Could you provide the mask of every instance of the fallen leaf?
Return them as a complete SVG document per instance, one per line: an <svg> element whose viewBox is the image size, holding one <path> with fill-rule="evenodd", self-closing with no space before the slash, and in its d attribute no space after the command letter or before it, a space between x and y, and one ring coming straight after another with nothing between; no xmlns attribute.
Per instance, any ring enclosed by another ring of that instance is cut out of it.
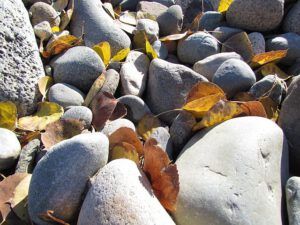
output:
<svg viewBox="0 0 300 225"><path fill-rule="evenodd" d="M74 10L74 0L70 0L67 7L66 12L64 9L61 13L61 18L60 29L61 31L65 30L66 26L67 27L71 20Z"/></svg>
<svg viewBox="0 0 300 225"><path fill-rule="evenodd" d="M111 121L121 118L122 118L127 115L127 110L126 106L122 103L121 102L117 102L117 104L112 114L109 119Z"/></svg>
<svg viewBox="0 0 300 225"><path fill-rule="evenodd" d="M52 33L56 33L60 32L60 28L57 26L55 26L51 28Z"/></svg>
<svg viewBox="0 0 300 225"><path fill-rule="evenodd" d="M139 156L134 146L128 143L124 142L123 142L114 146L110 151L110 158L109 162L110 161L117 159L124 158L134 161L137 164L139 164Z"/></svg>
<svg viewBox="0 0 300 225"><path fill-rule="evenodd" d="M97 53L101 58L103 61L106 67L109 63L111 58L111 48L109 43L107 42L102 42L98 44L93 46L93 50L97 52Z"/></svg>
<svg viewBox="0 0 300 225"><path fill-rule="evenodd" d="M225 99L225 94L223 90L217 85L213 83L209 82L198 82L197 84L193 86L191 90L189 92L186 99L186 103L193 101L197 99L211 95L219 94L224 96Z"/></svg>
<svg viewBox="0 0 300 225"><path fill-rule="evenodd" d="M40 139L40 131L35 131L31 132L33 131L27 132L29 131L22 131L24 132L20 135L18 135L19 140L22 147L26 145L28 143L34 139Z"/></svg>
<svg viewBox="0 0 300 225"><path fill-rule="evenodd" d="M48 76L44 76L39 79L38 84L39 90L43 97L45 97L48 90L54 83L54 81L52 77Z"/></svg>
<svg viewBox="0 0 300 225"><path fill-rule="evenodd" d="M116 107L118 101L115 99L113 95L107 92L99 92L95 97L92 102L90 107L93 113L93 118L92 123L96 129L97 130L101 130L104 126L111 116L113 112Z"/></svg>
<svg viewBox="0 0 300 225"><path fill-rule="evenodd" d="M139 122L137 128L137 132L145 141L150 138L151 135L156 128L161 126L161 123L159 119L153 115L149 114L146 114Z"/></svg>
<svg viewBox="0 0 300 225"><path fill-rule="evenodd" d="M133 40L134 44L134 48L143 50L144 52L145 48L145 41L146 43L145 36L146 38L145 33L146 32L140 31L135 31L134 34Z"/></svg>
<svg viewBox="0 0 300 225"><path fill-rule="evenodd" d="M218 11L221 13L223 13L227 11L234 0L221 0L219 3Z"/></svg>
<svg viewBox="0 0 300 225"><path fill-rule="evenodd" d="M129 53L130 52L130 48L128 48L120 50L117 54L112 57L111 62L119 62L125 59Z"/></svg>
<svg viewBox="0 0 300 225"><path fill-rule="evenodd" d="M279 50L275 51L272 51L255 55L252 59L251 62L251 66L254 67L262 66L262 65L273 62L278 61L286 57L287 53L288 50Z"/></svg>
<svg viewBox="0 0 300 225"><path fill-rule="evenodd" d="M202 10L201 12L199 12L195 18L193 20L189 28L189 32L187 33L191 34L195 32L199 31L199 27L200 21L203 15L203 14Z"/></svg>
<svg viewBox="0 0 300 225"><path fill-rule="evenodd" d="M76 135L80 134L84 129L84 125L83 122L77 119L61 119L57 121L52 123L51 123L46 126L45 132L41 134L41 138L42 142L47 149L51 148L54 145L64 140L71 138Z"/></svg>
<svg viewBox="0 0 300 225"><path fill-rule="evenodd" d="M39 130L44 130L48 124L56 121L60 119L64 112L63 107L53 102L40 102L42 103L38 103L38 109L36 113L34 115L20 118L18 122L18 128L20 129L32 131Z"/></svg>
<svg viewBox="0 0 300 225"><path fill-rule="evenodd" d="M206 127L209 127L220 123L233 118L243 113L243 110L237 102L234 102L221 100L213 106L204 116L201 121L196 124L193 128L193 131L196 131Z"/></svg>
<svg viewBox="0 0 300 225"><path fill-rule="evenodd" d="M115 17L115 12L114 12L112 4L110 2L106 2L102 4L103 9L108 13L106 14L109 14L113 19L117 19Z"/></svg>
<svg viewBox="0 0 300 225"><path fill-rule="evenodd" d="M139 11L137 11L137 17L136 15L137 20L142 19L149 19L155 21L157 20L157 17L147 12Z"/></svg>
<svg viewBox="0 0 300 225"><path fill-rule="evenodd" d="M15 130L17 123L17 108L15 104L13 102L9 101L3 101L5 102L0 102L0 126L1 128L5 128L11 130Z"/></svg>
<svg viewBox="0 0 300 225"><path fill-rule="evenodd" d="M145 33L144 32L145 38L145 50L147 55L151 60L157 58L158 58L156 51L154 50L152 46L148 40L148 39Z"/></svg>
<svg viewBox="0 0 300 225"><path fill-rule="evenodd" d="M125 12L124 12L120 15L119 20L120 22L131 25L136 26L137 24L136 14L135 12L131 12L127 11Z"/></svg>
<svg viewBox="0 0 300 225"><path fill-rule="evenodd" d="M128 24L123 23L116 19L115 21L114 19L114 23L121 29L126 32L130 34L133 34L136 28L134 28L136 27Z"/></svg>
<svg viewBox="0 0 300 225"><path fill-rule="evenodd" d="M261 75L266 76L271 74L272 75L276 75L280 78L283 79L287 79L291 76L289 76L283 71L274 63L269 63L264 65L259 69L259 73L260 71Z"/></svg>
<svg viewBox="0 0 300 225"><path fill-rule="evenodd" d="M233 99L235 101L242 101L240 102L244 101L242 102L254 101L255 99L255 97L248 92L241 92L237 94L236 94Z"/></svg>
<svg viewBox="0 0 300 225"><path fill-rule="evenodd" d="M241 103L241 107L246 115L249 116L257 116L267 118L267 115L265 110L264 107L261 102L257 101L251 101L247 102Z"/></svg>
<svg viewBox="0 0 300 225"><path fill-rule="evenodd" d="M105 82L106 78L105 79L105 75L103 72L94 82L85 98L83 105L88 107L93 99L99 92L103 86Z"/></svg>
<svg viewBox="0 0 300 225"><path fill-rule="evenodd" d="M268 118L274 121L277 121L279 116L279 111L278 107L279 107L277 103L272 100L269 96L267 96L259 99L259 100L262 104L266 112Z"/></svg>
<svg viewBox="0 0 300 225"><path fill-rule="evenodd" d="M160 38L160 41L164 42L167 41L174 41L184 39L182 38L186 37L188 32L186 30L186 32L179 34L174 34L170 35Z"/></svg>
<svg viewBox="0 0 300 225"><path fill-rule="evenodd" d="M121 127L109 136L109 148L112 149L117 145L118 145L121 143L125 142L134 146L139 156L142 156L143 154L143 146L141 142L138 138L136 133L131 129L126 127Z"/></svg>
<svg viewBox="0 0 300 225"><path fill-rule="evenodd" d="M171 164L171 162L168 157L167 153L160 148L157 144L158 144L156 140L151 138L147 140L144 146L144 159L143 170L149 178L152 188L156 196L164 207L171 212L176 210L176 206L177 198L179 190L179 177L177 168L175 164Z"/></svg>
<svg viewBox="0 0 300 225"><path fill-rule="evenodd" d="M61 225L70 225L70 224L58 218L53 215L54 213L54 211L52 210L48 210L44 213L42 213L39 215L41 219L44 219L42 220L47 221L52 223L54 222Z"/></svg>
<svg viewBox="0 0 300 225"><path fill-rule="evenodd" d="M122 12L122 10L121 5L118 5L114 10L114 12L115 18L119 18Z"/></svg>
<svg viewBox="0 0 300 225"><path fill-rule="evenodd" d="M55 0L54 2L53 0L52 6L57 12L61 12L62 11L67 7L69 0Z"/></svg>

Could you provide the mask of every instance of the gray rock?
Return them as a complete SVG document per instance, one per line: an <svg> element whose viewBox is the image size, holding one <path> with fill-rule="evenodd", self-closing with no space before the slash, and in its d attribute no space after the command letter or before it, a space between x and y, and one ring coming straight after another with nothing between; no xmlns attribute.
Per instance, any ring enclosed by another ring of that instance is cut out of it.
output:
<svg viewBox="0 0 300 225"><path fill-rule="evenodd" d="M3 128L0 128L0 150L1 148L0 155L0 171L6 169L8 169L13 166L19 156L21 150L21 146L18 140L16 134L11 131L7 129Z"/></svg>
<svg viewBox="0 0 300 225"><path fill-rule="evenodd" d="M131 95L142 96L144 92L146 87L148 71L150 63L150 61L148 57L143 53L136 51L131 51L128 55L125 62L122 66L120 71L120 75L122 87L122 93L125 95Z"/></svg>
<svg viewBox="0 0 300 225"><path fill-rule="evenodd" d="M136 8L139 1L140 0L124 0L119 3L121 4L119 4L122 10L128 10L135 11Z"/></svg>
<svg viewBox="0 0 300 225"><path fill-rule="evenodd" d="M166 36L172 34L176 34L180 32L182 28L183 22L183 15L181 7L178 5L174 5L170 7L169 6L168 10L163 13L159 16L158 15L157 21L159 25L160 35L162 36Z"/></svg>
<svg viewBox="0 0 300 225"><path fill-rule="evenodd" d="M154 129L150 136L150 138L154 138L157 142L160 147L168 154L169 158L173 159L172 158L173 150L173 146L172 141L170 137L170 134L166 128L162 127L158 127Z"/></svg>
<svg viewBox="0 0 300 225"><path fill-rule="evenodd" d="M58 57L55 61L53 65L53 70L54 76L53 76L56 83L66 83L74 86L78 88L83 92L87 93L95 80L99 77L102 72L104 71L105 67L99 55L93 50L87 47L83 46L77 46L79 47L74 47L70 49Z"/></svg>
<svg viewBox="0 0 300 225"><path fill-rule="evenodd" d="M290 9L288 13L285 17L282 27L285 32L291 32L296 33L300 35L300 1L297 1L294 6Z"/></svg>
<svg viewBox="0 0 300 225"><path fill-rule="evenodd" d="M44 21L46 21L50 23L51 27L55 26L59 26L60 22L60 17L59 15L52 6L46 3L42 2L35 2L37 3L33 4L29 10L29 13L32 25L34 26Z"/></svg>
<svg viewBox="0 0 300 225"><path fill-rule="evenodd" d="M226 60L231 59L238 59L243 60L241 56L238 54L234 52L226 52L224 53L220 53L206 57L206 58L195 63L193 67L193 70L200 74L201 74L206 77L209 81L212 81L214 75L217 70Z"/></svg>
<svg viewBox="0 0 300 225"><path fill-rule="evenodd" d="M80 106L84 103L85 96L80 90L73 86L68 84L62 83L58 83L52 86L51 86L48 92L48 98L50 102L54 102L65 108L71 106Z"/></svg>
<svg viewBox="0 0 300 225"><path fill-rule="evenodd" d="M118 99L119 102L123 104L124 104L127 109L127 113L126 117L131 121L134 123L138 123L146 114L152 114L150 110L146 104L142 99L137 96L131 95L126 95L119 98Z"/></svg>
<svg viewBox="0 0 300 225"><path fill-rule="evenodd" d="M134 132L135 130L135 126L131 121L127 119L121 119L123 118L107 122L104 127L101 131L101 132L107 136L109 136L117 130L122 127L126 127L132 129Z"/></svg>
<svg viewBox="0 0 300 225"><path fill-rule="evenodd" d="M300 74L300 58L298 58L292 66L288 68L287 73L288 74L292 76L296 76Z"/></svg>
<svg viewBox="0 0 300 225"><path fill-rule="evenodd" d="M243 117L227 121L213 128L201 131L194 136L188 143L179 157L176 162L179 174L180 187L177 204L177 210L173 215L177 225L219 224L226 225L242 225L259 224L266 225L270 224L277 225L282 225L281 210L282 204L284 204L282 197L282 187L284 187L288 174L288 149L282 130L273 122L267 119L259 117Z"/></svg>
<svg viewBox="0 0 300 225"><path fill-rule="evenodd" d="M239 33L242 32L243 32L243 30L235 28L234 28L223 26L216 28L212 34L214 37L218 39L218 41L222 42L222 43L226 41L228 39L234 35Z"/></svg>
<svg viewBox="0 0 300 225"><path fill-rule="evenodd" d="M157 53L158 57L158 58L165 59L168 57L168 50L165 44L159 40L156 40L156 41L152 43L152 46L156 53Z"/></svg>
<svg viewBox="0 0 300 225"><path fill-rule="evenodd" d="M119 159L112 161L99 171L85 199L80 212L77 225L82 225L91 224L95 225L112 224L136 224L151 225L155 224L172 225L176 225L154 195L147 177L137 166L134 162L126 159Z"/></svg>
<svg viewBox="0 0 300 225"><path fill-rule="evenodd" d="M210 0L210 2L213 7L214 11L218 11L219 5L221 0Z"/></svg>
<svg viewBox="0 0 300 225"><path fill-rule="evenodd" d="M76 36L82 36L82 30L84 27L84 39L86 46L91 47L99 43L104 41L108 41L111 45L112 55L114 55L119 51L126 48L130 47L131 43L130 39L127 34L115 25L112 18L108 15L102 7L101 1L87 0L75 0L74 14L73 14L70 27L71 33Z"/></svg>
<svg viewBox="0 0 300 225"><path fill-rule="evenodd" d="M154 16L152 17L156 18L160 15L166 11L167 11L168 7L166 7L166 6L156 2L140 1L137 6L137 11L140 11L149 15Z"/></svg>
<svg viewBox="0 0 300 225"><path fill-rule="evenodd" d="M191 64L193 64L200 60L201 60L211 55L212 55L216 54L220 52L220 48L218 43L216 39L212 36L211 35L204 32L198 32L189 36L178 44L177 51L177 55L181 62Z"/></svg>
<svg viewBox="0 0 300 225"><path fill-rule="evenodd" d="M288 88L287 96L286 97L282 104L279 120L279 124L283 130L289 142L290 161L291 167L291 172L298 176L300 175L300 154L299 156L300 148L300 116L299 112L300 98L299 91L300 93L300 76L297 76L293 81Z"/></svg>
<svg viewBox="0 0 300 225"><path fill-rule="evenodd" d="M235 0L230 6L226 14L226 19L230 26L231 26L248 30L259 31L269 31L277 28L280 24L284 14L284 0L263 0L265 1L257 0Z"/></svg>
<svg viewBox="0 0 300 225"><path fill-rule="evenodd" d="M153 113L157 114L182 107L185 101L185 98L192 86L201 81L207 81L206 78L187 67L182 65L170 63L166 61L159 59L152 60L150 65L146 99L147 99L147 103ZM167 113L160 117L163 120L170 123L178 113L173 111L172 113Z"/></svg>
<svg viewBox="0 0 300 225"><path fill-rule="evenodd" d="M32 114L41 98L37 84L40 77L44 76L44 71L42 61L41 61L33 30L29 20L28 14L21 0L1 0L0 3L0 81L0 101L5 101L9 100L14 102L18 108L18 115L21 116Z"/></svg>
<svg viewBox="0 0 300 225"><path fill-rule="evenodd" d="M298 177L292 177L287 181L286 188L286 193L287 209L289 217L289 225L296 225L300 224L300 178Z"/></svg>
<svg viewBox="0 0 300 225"><path fill-rule="evenodd" d="M40 219L40 214L45 212L50 209L54 210L54 216L63 220L69 223L75 219L80 209L82 199L86 185L91 177L101 168L107 163L108 157L109 142L106 136L100 133L92 133L88 134L81 134L67 140L61 142L53 146L39 162L35 168L32 176L29 191L28 208L30 217L34 223L41 225L48 225L53 224Z"/></svg>
<svg viewBox="0 0 300 225"><path fill-rule="evenodd" d="M222 88L226 94L229 99L239 92L248 91L251 87L256 81L256 77L250 66L243 61L238 59L230 59L226 61L218 68L218 69L213 77L212 82L216 84Z"/></svg>
<svg viewBox="0 0 300 225"><path fill-rule="evenodd" d="M110 69L105 72L105 81L103 87L101 89L102 92L107 92L113 95L114 95L118 87L120 79L120 75L119 74L116 70L112 69Z"/></svg>
<svg viewBox="0 0 300 225"><path fill-rule="evenodd" d="M253 52L256 56L256 54L264 53L265 51L265 45L266 45L264 37L261 33L257 32L253 32L253 33L248 34L249 39L252 45L253 51Z"/></svg>
<svg viewBox="0 0 300 225"><path fill-rule="evenodd" d="M40 23L38 23L38 24L34 26L34 32L37 37L41 40L47 41L52 35L52 31L50 23L48 21L44 21Z"/></svg>
<svg viewBox="0 0 300 225"><path fill-rule="evenodd" d="M176 4L175 1L176 0L153 0L150 2L156 2L161 4L167 7L169 7Z"/></svg>
<svg viewBox="0 0 300 225"><path fill-rule="evenodd" d="M31 141L22 148L18 162L16 168L15 173L32 173L34 166L35 161L35 157L37 153L40 149L40 141L39 139L35 139Z"/></svg>
<svg viewBox="0 0 300 225"><path fill-rule="evenodd" d="M85 126L85 128L89 128L91 125L92 120L93 116L92 111L88 108L84 106L73 106L65 112L61 118L64 119L77 119L84 122Z"/></svg>
<svg viewBox="0 0 300 225"><path fill-rule="evenodd" d="M293 64L296 60L300 58L300 36L294 33L286 33L270 39L266 41L266 47L267 51L282 50L289 50L287 56L280 62L286 65L293 65Z"/></svg>
<svg viewBox="0 0 300 225"><path fill-rule="evenodd" d="M150 43L152 43L157 40L158 40L159 32L159 26L157 22L153 20L149 19L141 19L137 20L136 30L134 32L135 34L142 31L143 33L144 31Z"/></svg>
<svg viewBox="0 0 300 225"><path fill-rule="evenodd" d="M212 31L218 27L219 27L222 25L223 21L223 14L219 12L212 11L208 11L204 13L200 20L199 25L199 29L203 30Z"/></svg>

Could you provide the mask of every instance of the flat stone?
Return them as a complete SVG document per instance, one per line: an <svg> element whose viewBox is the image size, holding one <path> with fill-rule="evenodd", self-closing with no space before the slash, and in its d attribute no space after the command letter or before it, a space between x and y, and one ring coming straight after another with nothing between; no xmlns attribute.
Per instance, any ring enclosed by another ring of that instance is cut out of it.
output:
<svg viewBox="0 0 300 225"><path fill-rule="evenodd" d="M135 130L135 126L130 120L121 118L116 120L107 122L104 127L101 131L101 132L107 136L109 136L117 130L122 127L126 127L132 129L134 132Z"/></svg>
<svg viewBox="0 0 300 225"><path fill-rule="evenodd" d="M298 33L296 34L300 35L300 3L298 0L289 11L287 15L286 15L284 20L283 23L282 27L285 32L289 32Z"/></svg>
<svg viewBox="0 0 300 225"><path fill-rule="evenodd" d="M300 222L300 177L291 177L287 182L286 187L287 209L289 217L289 225L298 225Z"/></svg>
<svg viewBox="0 0 300 225"><path fill-rule="evenodd" d="M144 13L146 13L156 18L164 12L167 11L168 7L166 7L166 6L156 2L140 1L137 6L137 10L135 11L140 11Z"/></svg>
<svg viewBox="0 0 300 225"><path fill-rule="evenodd" d="M65 112L61 118L64 119L77 119L84 122L85 126L85 128L90 128L92 121L93 116L92 111L88 108L84 106L73 106Z"/></svg>

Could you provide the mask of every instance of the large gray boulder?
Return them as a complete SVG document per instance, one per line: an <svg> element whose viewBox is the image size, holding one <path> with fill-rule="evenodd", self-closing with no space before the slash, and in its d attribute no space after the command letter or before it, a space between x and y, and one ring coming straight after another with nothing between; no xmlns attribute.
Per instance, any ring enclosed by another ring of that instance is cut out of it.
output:
<svg viewBox="0 0 300 225"><path fill-rule="evenodd" d="M180 188L177 205L177 210L173 215L177 225L249 225L253 224L268 225L282 225L281 208L284 202L282 199L282 186L284 186L287 179L288 171L288 149L283 132L275 123L267 119L259 117L243 117L227 121L213 128L204 130L197 133L187 144L176 162L179 173Z"/></svg>
<svg viewBox="0 0 300 225"><path fill-rule="evenodd" d="M29 195L28 204L30 217L34 223L41 225L48 225L53 224L40 219L40 214L45 212L50 209L54 211L54 216L63 220L69 223L75 220L79 211L86 186L90 178L102 167L107 163L108 155L109 142L106 136L100 133L90 133L88 134L81 134L67 140L61 142L53 146L38 163L33 172L29 190Z"/></svg>
<svg viewBox="0 0 300 225"><path fill-rule="evenodd" d="M180 108L185 103L185 98L192 87L197 83L201 81L208 81L205 77L195 72L189 68L183 65L170 63L166 61L159 59L154 59L150 64L146 100L147 104L152 112L156 114ZM178 113L176 111L171 113L167 113L163 116L159 117L167 122L171 123L173 119Z"/></svg>
<svg viewBox="0 0 300 225"><path fill-rule="evenodd" d="M31 26L27 11L24 6L21 0L1 0L0 3L0 81L0 101L10 100L17 104L19 117L30 114L36 109L37 104L40 100L41 96L38 90L37 84L40 77L44 76L44 71L42 62L40 57L33 30Z"/></svg>
<svg viewBox="0 0 300 225"><path fill-rule="evenodd" d="M296 33L300 35L300 1L297 1L293 7L290 10L286 16L283 22L283 26L282 26L284 31L287 32L292 32Z"/></svg>
<svg viewBox="0 0 300 225"><path fill-rule="evenodd" d="M102 7L101 1L89 0L75 0L74 13L71 22L71 32L73 35L80 36L82 35L82 31L84 31L84 40L86 45L90 47L101 42L106 41L110 43L113 56L119 51L125 48L130 47L131 43L130 39L127 34L115 25L112 18L108 15Z"/></svg>
<svg viewBox="0 0 300 225"><path fill-rule="evenodd" d="M300 177L292 177L287 181L286 188L286 194L287 208L289 220L289 225L299 225L300 223Z"/></svg>
<svg viewBox="0 0 300 225"><path fill-rule="evenodd" d="M83 203L77 225L98 225L121 224L129 224L136 225L140 224L147 225L159 224L164 225L176 225L154 195L147 177L138 167L134 162L126 159L119 159L117 160L113 160L98 173Z"/></svg>

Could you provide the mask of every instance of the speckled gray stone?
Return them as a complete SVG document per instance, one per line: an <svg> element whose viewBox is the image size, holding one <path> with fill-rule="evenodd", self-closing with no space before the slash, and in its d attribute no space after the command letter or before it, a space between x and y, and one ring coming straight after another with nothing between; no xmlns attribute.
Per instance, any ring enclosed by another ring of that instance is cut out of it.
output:
<svg viewBox="0 0 300 225"><path fill-rule="evenodd" d="M166 36L171 34L175 34L180 32L182 28L183 22L183 15L181 7L178 5L174 5L170 7L169 7L167 11L158 16L157 21L159 25L160 35L162 36Z"/></svg>
<svg viewBox="0 0 300 225"><path fill-rule="evenodd" d="M48 225L53 224L40 219L40 214L45 212L50 209L54 211L54 216L63 220L69 223L77 219L77 214L79 211L86 186L90 178L101 168L107 163L108 157L109 142L106 136L100 133L91 133L87 134L81 134L74 137L54 145L38 163L32 175L29 191L28 208L30 217L33 222L40 225Z"/></svg>
<svg viewBox="0 0 300 225"><path fill-rule="evenodd" d="M300 223L300 177L292 177L287 181L286 188L286 193L287 209L289 217L289 225L299 225Z"/></svg>
<svg viewBox="0 0 300 225"><path fill-rule="evenodd" d="M141 11L142 12L150 15L156 18L168 9L168 7L157 2L140 1L137 6L137 11Z"/></svg>
<svg viewBox="0 0 300 225"><path fill-rule="evenodd" d="M18 108L18 115L21 116L32 114L36 108L37 104L41 99L37 84L40 77L44 76L44 71L42 62L40 57L33 30L29 20L28 14L21 0L1 0L0 3L0 81L0 101L4 101L9 100L14 102Z"/></svg>
<svg viewBox="0 0 300 225"><path fill-rule="evenodd" d="M291 32L296 33L300 35L300 1L297 1L293 6L285 17L282 27L285 32Z"/></svg>
<svg viewBox="0 0 300 225"><path fill-rule="evenodd" d="M83 46L77 46L79 47L74 47L70 49L58 57L53 64L53 70L54 75L53 76L56 83L66 83L72 85L76 87L85 93L87 93L94 82L101 74L104 71L105 67L99 55L95 51L90 48Z"/></svg>
<svg viewBox="0 0 300 225"><path fill-rule="evenodd" d="M280 24L284 14L284 0L235 0L230 6L226 14L226 19L230 26L248 30L257 31L269 31L277 28Z"/></svg>
<svg viewBox="0 0 300 225"><path fill-rule="evenodd" d="M50 23L51 27L55 26L59 26L60 22L60 17L59 15L52 6L46 3L42 2L37 2L33 4L29 10L29 13L32 25L34 26L44 21L48 21Z"/></svg>
<svg viewBox="0 0 300 225"><path fill-rule="evenodd" d="M219 12L212 11L208 11L204 13L200 20L199 25L199 29L203 30L212 31L218 27L219 27L222 25L223 21L223 14Z"/></svg>
<svg viewBox="0 0 300 225"><path fill-rule="evenodd" d="M107 136L109 136L117 130L122 127L126 127L132 129L134 132L135 130L135 126L130 120L121 118L116 120L107 122L104 127L101 131L101 132Z"/></svg>
<svg viewBox="0 0 300 225"><path fill-rule="evenodd" d="M84 106L73 106L65 112L61 118L64 119L77 119L84 122L85 126L85 128L89 128L91 125L92 120L93 116L92 111L88 108Z"/></svg>
<svg viewBox="0 0 300 225"><path fill-rule="evenodd" d="M242 32L243 32L243 30L236 28L229 27L223 26L219 27L217 27L214 31L213 33L212 31L212 35L216 38L221 42L223 43L224 42L228 39L234 35L239 33Z"/></svg>
<svg viewBox="0 0 300 225"><path fill-rule="evenodd" d="M252 45L253 51L253 52L256 56L256 54L264 53L265 51L265 45L266 45L264 37L261 33L257 32L253 32L249 34L248 33L248 37Z"/></svg>
<svg viewBox="0 0 300 225"><path fill-rule="evenodd" d="M102 92L107 92L113 95L114 95L118 87L120 79L120 75L119 74L116 70L112 69L110 69L105 72L105 81L103 87L101 89Z"/></svg>
<svg viewBox="0 0 300 225"><path fill-rule="evenodd" d="M157 40L158 40L159 32L159 26L157 22L153 20L149 19L138 19L137 22L136 29L134 32L134 33L145 32L146 35L150 43L152 43Z"/></svg>

